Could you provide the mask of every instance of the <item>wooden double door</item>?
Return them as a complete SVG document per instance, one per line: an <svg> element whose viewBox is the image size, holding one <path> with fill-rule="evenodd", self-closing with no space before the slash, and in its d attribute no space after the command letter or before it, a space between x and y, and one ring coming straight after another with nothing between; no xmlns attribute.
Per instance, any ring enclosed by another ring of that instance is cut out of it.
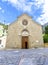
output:
<svg viewBox="0 0 48 65"><path fill-rule="evenodd" d="M22 49L28 49L28 36L22 36Z"/></svg>

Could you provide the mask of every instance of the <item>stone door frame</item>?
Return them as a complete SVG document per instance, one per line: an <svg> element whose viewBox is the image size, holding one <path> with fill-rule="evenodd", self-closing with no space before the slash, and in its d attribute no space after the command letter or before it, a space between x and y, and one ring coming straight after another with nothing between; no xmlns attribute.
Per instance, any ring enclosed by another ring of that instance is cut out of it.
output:
<svg viewBox="0 0 48 65"><path fill-rule="evenodd" d="M28 49L28 36L22 36L22 49Z"/></svg>

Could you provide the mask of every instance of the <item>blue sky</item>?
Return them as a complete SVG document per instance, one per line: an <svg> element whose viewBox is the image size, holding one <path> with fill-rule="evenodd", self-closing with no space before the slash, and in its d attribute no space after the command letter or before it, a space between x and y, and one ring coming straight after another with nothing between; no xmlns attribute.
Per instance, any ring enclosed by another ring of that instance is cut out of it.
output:
<svg viewBox="0 0 48 65"><path fill-rule="evenodd" d="M48 10L47 12L48 8L48 4L47 0L0 0L0 22L2 23L9 24L14 21L17 20L18 16L22 15L23 13L27 13L28 15L32 17L32 19L36 21L37 22L42 23L40 24L44 24L48 22Z"/></svg>

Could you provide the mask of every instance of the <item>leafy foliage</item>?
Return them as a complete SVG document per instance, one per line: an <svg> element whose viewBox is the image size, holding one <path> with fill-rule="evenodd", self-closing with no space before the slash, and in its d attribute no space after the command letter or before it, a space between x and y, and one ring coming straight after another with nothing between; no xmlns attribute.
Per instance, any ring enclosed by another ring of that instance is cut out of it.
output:
<svg viewBox="0 0 48 65"><path fill-rule="evenodd" d="M43 37L44 41L44 43L48 43L48 24L45 28L45 33Z"/></svg>
<svg viewBox="0 0 48 65"><path fill-rule="evenodd" d="M48 34L48 26L46 26L45 29L45 34Z"/></svg>
<svg viewBox="0 0 48 65"><path fill-rule="evenodd" d="M2 25L5 30L8 30L8 25L7 25L0 23L0 25Z"/></svg>
<svg viewBox="0 0 48 65"><path fill-rule="evenodd" d="M44 43L48 43L48 34L44 34L43 38L44 42Z"/></svg>

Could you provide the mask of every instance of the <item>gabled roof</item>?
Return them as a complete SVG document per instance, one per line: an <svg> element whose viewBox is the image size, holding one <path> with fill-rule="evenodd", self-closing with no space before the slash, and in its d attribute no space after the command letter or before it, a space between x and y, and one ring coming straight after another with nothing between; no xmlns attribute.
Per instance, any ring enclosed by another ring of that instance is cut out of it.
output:
<svg viewBox="0 0 48 65"><path fill-rule="evenodd" d="M18 17L15 21L10 24L10 25L16 22L19 18L23 16L27 16L32 19L32 21L41 26L41 24L33 20L31 16L25 13L23 14L22 14L19 16Z"/></svg>

